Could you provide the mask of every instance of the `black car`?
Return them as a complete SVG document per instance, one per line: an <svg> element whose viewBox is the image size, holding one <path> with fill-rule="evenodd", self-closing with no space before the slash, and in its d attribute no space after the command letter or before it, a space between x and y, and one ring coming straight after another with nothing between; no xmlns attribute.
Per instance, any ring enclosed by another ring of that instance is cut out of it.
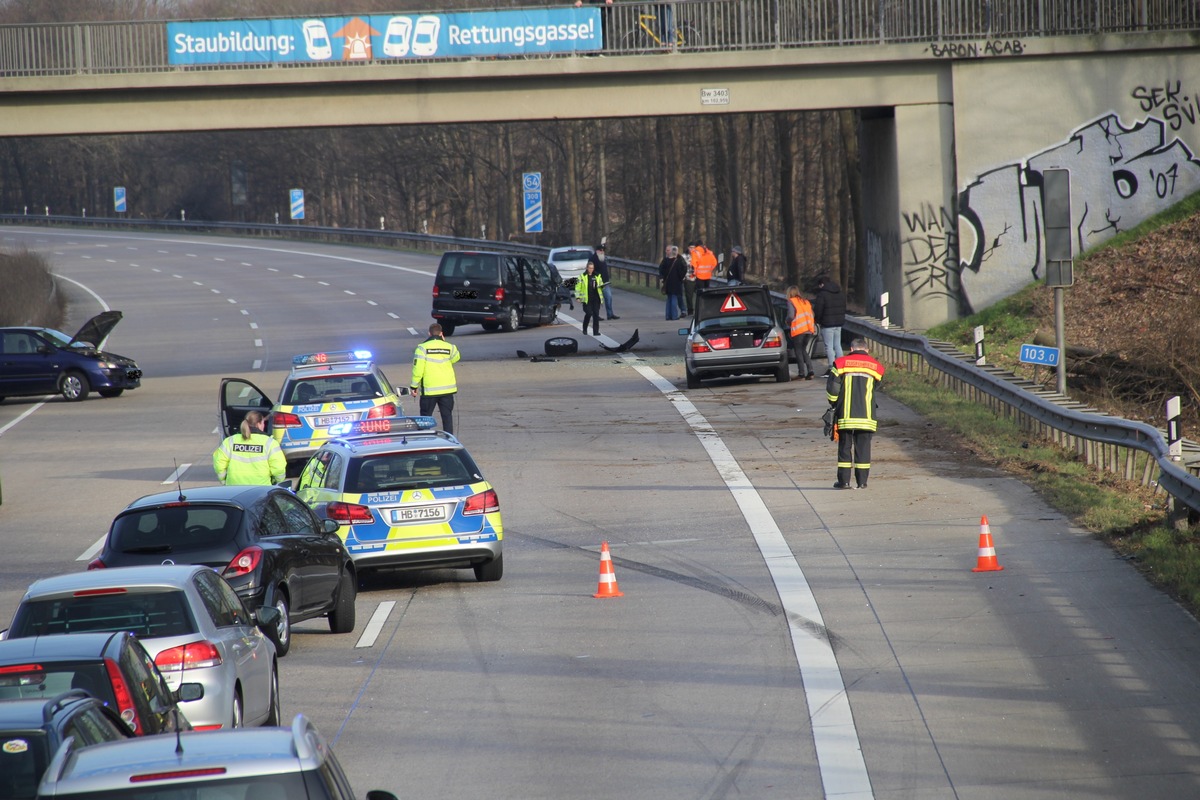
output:
<svg viewBox="0 0 1200 800"><path fill-rule="evenodd" d="M68 738L72 738L75 749L103 742L124 740L133 736L118 716L101 701L81 690L72 690L58 695L42 695L0 703L0 797L9 800L30 800L36 796L38 784L56 750ZM0 670L0 686L4 685L4 675Z"/></svg>
<svg viewBox="0 0 1200 800"><path fill-rule="evenodd" d="M133 359L100 350L100 346L123 316L120 311L108 311L90 319L73 337L49 328L31 327L0 327L0 400L10 396L44 395L58 393L67 401L82 401L94 390L104 397L113 397L140 386L142 373Z"/></svg>
<svg viewBox="0 0 1200 800"><path fill-rule="evenodd" d="M174 692L169 688L153 660L133 633L126 631L37 636L0 641L0 700L43 698L55 696L76 689L83 690L111 709L134 735L152 735L181 729L190 731L191 725L178 709L181 698L194 698L199 687L193 684Z"/></svg>
<svg viewBox="0 0 1200 800"><path fill-rule="evenodd" d="M326 614L333 633L348 633L354 629L357 580L353 563L338 534L338 523L320 519L288 489L275 486L233 486L205 487L147 495L133 502L114 519L99 555L88 565L89 569L160 564L201 564L219 570L251 612L266 604L279 609L277 652L282 658L290 648L291 624Z"/></svg>
<svg viewBox="0 0 1200 800"><path fill-rule="evenodd" d="M443 254L435 277L432 316L442 327L446 335L451 335L459 325L480 324L486 330L515 331L520 325L533 326L555 322L560 302L558 291L562 283L544 260L526 256L493 252L450 251Z"/></svg>

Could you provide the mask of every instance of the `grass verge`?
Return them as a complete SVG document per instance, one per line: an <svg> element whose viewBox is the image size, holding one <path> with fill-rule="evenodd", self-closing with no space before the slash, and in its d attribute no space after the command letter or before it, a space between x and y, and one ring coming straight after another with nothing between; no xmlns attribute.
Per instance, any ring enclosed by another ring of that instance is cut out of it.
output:
<svg viewBox="0 0 1200 800"><path fill-rule="evenodd" d="M65 318L66 297L58 291L50 271L50 265L41 255L25 250L9 252L0 251L0 286L5 287L0 293L0 326L18 326L31 325L58 328Z"/></svg>

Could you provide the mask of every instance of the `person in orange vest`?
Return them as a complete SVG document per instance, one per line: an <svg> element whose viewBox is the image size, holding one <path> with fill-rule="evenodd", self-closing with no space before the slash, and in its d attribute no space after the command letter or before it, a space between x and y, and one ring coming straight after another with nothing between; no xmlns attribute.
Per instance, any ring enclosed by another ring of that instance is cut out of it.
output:
<svg viewBox="0 0 1200 800"><path fill-rule="evenodd" d="M809 354L810 344L816 333L812 304L802 295L798 286L792 285L787 288L786 295L789 306L787 317L790 341L794 351L799 372L792 380L812 380L816 374Z"/></svg>
<svg viewBox="0 0 1200 800"><path fill-rule="evenodd" d="M717 266L717 259L714 253L703 245L702 240L696 240L689 246L690 262L695 274L697 290L708 288Z"/></svg>

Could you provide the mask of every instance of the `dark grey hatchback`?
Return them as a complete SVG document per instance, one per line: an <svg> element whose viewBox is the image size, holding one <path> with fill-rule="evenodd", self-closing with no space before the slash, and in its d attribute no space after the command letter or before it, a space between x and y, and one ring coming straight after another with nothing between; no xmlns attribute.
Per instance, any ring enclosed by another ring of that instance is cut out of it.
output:
<svg viewBox="0 0 1200 800"><path fill-rule="evenodd" d="M499 330L512 331L522 325L531 326L555 322L560 303L556 273L544 260L515 254L469 251L450 251L443 254L436 275L432 293L432 317L441 325L446 335L451 335L459 325L480 324L487 331Z"/></svg>
<svg viewBox="0 0 1200 800"><path fill-rule="evenodd" d="M354 630L357 581L354 565L338 533L338 523L321 519L290 490L278 486L207 486L149 495L134 501L114 519L98 557L88 565L89 569L165 564L200 564L218 569L251 612L267 604L280 610L276 651L281 658L290 648L292 623L327 615L332 633L347 633Z"/></svg>

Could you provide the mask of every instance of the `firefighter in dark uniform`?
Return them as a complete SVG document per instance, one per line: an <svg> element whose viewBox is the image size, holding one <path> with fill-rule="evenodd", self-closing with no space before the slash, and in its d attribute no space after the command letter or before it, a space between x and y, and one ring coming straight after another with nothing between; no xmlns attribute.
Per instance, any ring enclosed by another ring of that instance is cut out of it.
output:
<svg viewBox="0 0 1200 800"><path fill-rule="evenodd" d="M219 481L226 485L271 485L284 479L286 471L286 458L274 437L264 433L266 416L258 411L249 411L240 424L240 432L225 438L213 454L213 465Z"/></svg>
<svg viewBox="0 0 1200 800"><path fill-rule="evenodd" d="M832 486L836 489L867 488L871 459L871 445L873 433L877 430L875 390L885 371L884 366L868 354L866 339L856 337L851 343L849 353L834 360L827 376L826 396L834 412L838 449L837 480ZM851 484L852 470L856 484Z"/></svg>

